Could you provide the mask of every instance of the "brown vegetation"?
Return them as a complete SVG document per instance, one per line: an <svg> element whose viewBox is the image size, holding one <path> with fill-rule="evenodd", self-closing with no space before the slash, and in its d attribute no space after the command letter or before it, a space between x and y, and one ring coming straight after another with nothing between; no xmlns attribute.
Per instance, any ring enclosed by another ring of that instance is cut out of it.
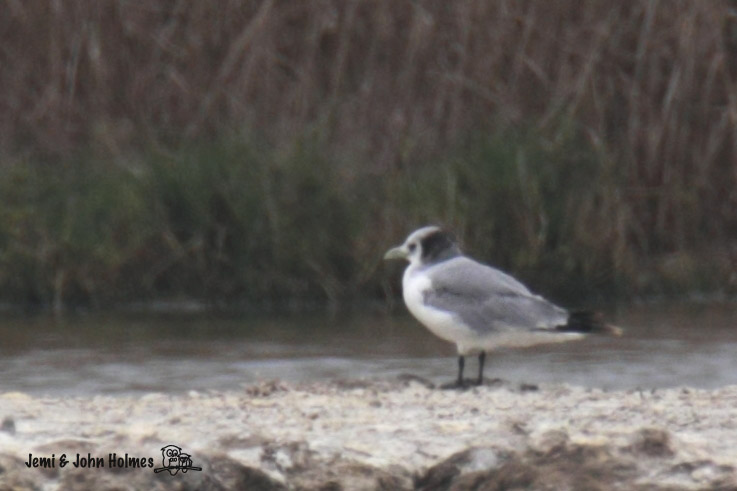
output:
<svg viewBox="0 0 737 491"><path fill-rule="evenodd" d="M203 142L234 132L265 151L260 158L278 162L306 140L317 143L327 168L316 171L344 195L358 192L355 182L385 177L410 184L420 174L433 174L448 185L430 186L428 194L437 197L437 213L401 209L412 192L393 194L391 184L369 194L369 202L385 204L357 222L365 229L382 230L380 236L347 231L343 245L374 253L359 244L396 241L420 220L446 220L478 251L500 257L502 263L514 269L539 268L543 256L560 252L559 240L546 235L551 217L542 216L557 192L563 216L575 215L555 233L571 238L564 246L575 263L582 251L592 250L597 261L569 268L591 275L593 267L612 270L636 286L645 262L657 274L682 276L682 258L696 274L705 274L698 261L677 256L685 251L718 256L718 270L737 270L737 150L737 6L728 1L469 1L262 1L190 2L179 0L139 2L78 0L26 2L6 1L0 21L0 140L5 180L13 163L33 166L40 162L75 162L81 156L136 175L149 171L151 153L177 152L193 141ZM476 181L473 175L495 152L473 150L484 137L506 140L511 130L521 153L506 155L508 176L497 193L511 192L525 207L508 217L520 239L503 250L481 243L509 231L484 230L485 216L464 216L483 189L463 187L462 181L493 183L493 174ZM335 264L315 262L311 274L321 275L325 291L365 282L368 266L339 274L326 271ZM273 210L266 209L269 234L278 243ZM528 171L540 173L539 183L523 190ZM558 158L526 167L529 158ZM515 257L508 247L529 251L524 258ZM735 273L724 275L718 282L737 282ZM350 201L348 207L365 205L364 196ZM427 206L427 198L414 198L416 207ZM580 148L582 155L560 164ZM185 255L186 243L173 247ZM581 171L582 160L595 168Z"/></svg>

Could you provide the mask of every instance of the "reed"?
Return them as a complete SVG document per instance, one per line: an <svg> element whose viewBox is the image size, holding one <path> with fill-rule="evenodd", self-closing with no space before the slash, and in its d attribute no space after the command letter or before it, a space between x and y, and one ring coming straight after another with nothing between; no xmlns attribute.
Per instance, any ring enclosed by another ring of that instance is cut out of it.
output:
<svg viewBox="0 0 737 491"><path fill-rule="evenodd" d="M442 220L454 227L473 252L539 281L551 291L571 277L580 290L644 293L682 291L695 288L733 292L737 283L737 192L736 134L737 8L732 2L584 1L415 2L358 0L351 2L209 2L7 1L0 19L0 206L0 297L45 303L105 303L144 297L187 295L221 301L291 297L339 300L355 296L381 297L395 287L377 271L379 250L422 222Z"/></svg>

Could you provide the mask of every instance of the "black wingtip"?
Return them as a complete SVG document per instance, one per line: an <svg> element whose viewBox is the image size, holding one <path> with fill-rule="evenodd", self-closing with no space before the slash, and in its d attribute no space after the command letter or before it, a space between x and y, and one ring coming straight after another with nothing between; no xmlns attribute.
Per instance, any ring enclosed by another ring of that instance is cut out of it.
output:
<svg viewBox="0 0 737 491"><path fill-rule="evenodd" d="M623 330L616 326L604 322L603 317L601 313L588 311L575 311L570 313L567 325L558 327L558 330L566 332L597 333L618 337L623 335Z"/></svg>

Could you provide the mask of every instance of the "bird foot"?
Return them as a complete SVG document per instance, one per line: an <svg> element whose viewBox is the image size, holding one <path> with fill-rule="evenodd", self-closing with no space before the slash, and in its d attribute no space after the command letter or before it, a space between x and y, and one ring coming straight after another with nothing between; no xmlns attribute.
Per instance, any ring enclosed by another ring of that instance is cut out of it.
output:
<svg viewBox="0 0 737 491"><path fill-rule="evenodd" d="M439 388L445 390L466 390L470 388L478 386L483 385L483 381L481 382L477 379L466 379L462 380L458 380L440 385Z"/></svg>
<svg viewBox="0 0 737 491"><path fill-rule="evenodd" d="M470 386L464 381L455 380L455 381L439 385L438 387L442 390L465 390Z"/></svg>

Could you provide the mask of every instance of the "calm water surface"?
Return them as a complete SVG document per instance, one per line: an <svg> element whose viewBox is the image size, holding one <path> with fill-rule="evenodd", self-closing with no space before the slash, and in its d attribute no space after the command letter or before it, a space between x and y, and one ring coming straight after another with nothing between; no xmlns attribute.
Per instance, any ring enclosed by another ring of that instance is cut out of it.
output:
<svg viewBox="0 0 737 491"><path fill-rule="evenodd" d="M21 391L36 394L67 394L80 395L104 393L177 392L214 389L236 390L255 382L273 379L300 381L377 377L391 378L406 372L440 382L452 381L456 373L455 347L437 339L409 316L321 316L270 318L229 318L201 316L77 316L58 321L48 318L11 317L0 320L0 392ZM486 376L527 383L566 383L609 389L687 386L709 388L737 383L737 306L671 306L641 306L609 315L615 323L627 329L626 335L619 339L591 337L579 342L492 353L487 359ZM476 374L476 360L467 361L468 376Z"/></svg>

